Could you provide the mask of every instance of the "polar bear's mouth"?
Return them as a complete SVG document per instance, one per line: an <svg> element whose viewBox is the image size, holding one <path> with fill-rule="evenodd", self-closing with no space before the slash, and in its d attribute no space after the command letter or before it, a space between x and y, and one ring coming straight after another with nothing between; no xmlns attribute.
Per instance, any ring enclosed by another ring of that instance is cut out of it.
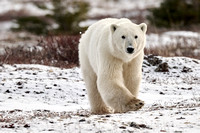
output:
<svg viewBox="0 0 200 133"><path fill-rule="evenodd" d="M133 46L129 46L126 48L126 52L129 54L133 54L134 53L134 49Z"/></svg>

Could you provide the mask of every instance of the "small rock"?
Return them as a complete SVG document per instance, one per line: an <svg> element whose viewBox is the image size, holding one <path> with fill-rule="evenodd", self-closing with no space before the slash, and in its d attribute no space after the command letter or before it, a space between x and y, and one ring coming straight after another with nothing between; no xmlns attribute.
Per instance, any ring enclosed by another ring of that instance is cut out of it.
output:
<svg viewBox="0 0 200 133"><path fill-rule="evenodd" d="M27 94L31 92L29 91L25 91L26 94L27 92Z"/></svg>
<svg viewBox="0 0 200 133"><path fill-rule="evenodd" d="M156 79L153 79L152 82L155 83L156 83Z"/></svg>
<svg viewBox="0 0 200 133"><path fill-rule="evenodd" d="M53 121L49 121L49 123L53 124L54 122Z"/></svg>
<svg viewBox="0 0 200 133"><path fill-rule="evenodd" d="M41 91L39 92L35 91L33 92L36 94L43 94L45 92Z"/></svg>
<svg viewBox="0 0 200 133"><path fill-rule="evenodd" d="M107 115L104 117L108 117L106 118L111 117L111 115Z"/></svg>
<svg viewBox="0 0 200 133"><path fill-rule="evenodd" d="M56 84L52 85L56 87L58 85Z"/></svg>
<svg viewBox="0 0 200 133"><path fill-rule="evenodd" d="M36 75L38 74L34 72L34 73L31 74Z"/></svg>
<svg viewBox="0 0 200 133"><path fill-rule="evenodd" d="M80 122L85 122L86 120L85 119L81 119L81 120L78 121Z"/></svg>
<svg viewBox="0 0 200 133"><path fill-rule="evenodd" d="M161 92L158 94L165 95L165 93Z"/></svg>
<svg viewBox="0 0 200 133"><path fill-rule="evenodd" d="M2 128L15 128L14 124L12 124L8 125L2 126Z"/></svg>
<svg viewBox="0 0 200 133"><path fill-rule="evenodd" d="M6 93L12 93L9 89L4 92Z"/></svg>
<svg viewBox="0 0 200 133"><path fill-rule="evenodd" d="M183 117L179 117L181 118L176 118L177 120L186 119Z"/></svg>
<svg viewBox="0 0 200 133"><path fill-rule="evenodd" d="M199 62L195 60L192 60L194 63L199 64Z"/></svg>
<svg viewBox="0 0 200 133"><path fill-rule="evenodd" d="M155 72L169 72L169 67L167 62L163 62L165 63L159 64L159 65L155 70Z"/></svg>
<svg viewBox="0 0 200 133"><path fill-rule="evenodd" d="M25 128L29 128L31 126L29 124L25 124L24 126Z"/></svg>
<svg viewBox="0 0 200 133"><path fill-rule="evenodd" d="M16 109L12 110L10 110L9 113L11 114L17 112L22 112L22 110Z"/></svg>
<svg viewBox="0 0 200 133"><path fill-rule="evenodd" d="M185 90L192 90L192 87L186 88L183 87L180 89Z"/></svg>
<svg viewBox="0 0 200 133"><path fill-rule="evenodd" d="M144 124L139 124L139 127L142 128L149 128Z"/></svg>
<svg viewBox="0 0 200 133"><path fill-rule="evenodd" d="M16 84L20 86L24 83L21 82L17 82Z"/></svg>
<svg viewBox="0 0 200 133"><path fill-rule="evenodd" d="M11 75L15 75L13 73L9 73Z"/></svg>
<svg viewBox="0 0 200 133"><path fill-rule="evenodd" d="M191 111L197 110L194 108L192 109L188 109Z"/></svg>
<svg viewBox="0 0 200 133"><path fill-rule="evenodd" d="M189 72L193 72L191 68L187 67L184 66L181 72L188 73Z"/></svg>
<svg viewBox="0 0 200 133"><path fill-rule="evenodd" d="M47 87L44 88L48 89L52 89L52 87L45 86Z"/></svg>
<svg viewBox="0 0 200 133"><path fill-rule="evenodd" d="M22 86L18 86L18 89L22 89L24 87Z"/></svg>
<svg viewBox="0 0 200 133"><path fill-rule="evenodd" d="M182 133L182 131L174 131L174 133Z"/></svg>
<svg viewBox="0 0 200 133"><path fill-rule="evenodd" d="M126 129L126 127L125 126L121 126L118 128L122 129Z"/></svg>
<svg viewBox="0 0 200 133"><path fill-rule="evenodd" d="M138 124L134 122L131 122L130 127L138 128L139 129L140 128Z"/></svg>
<svg viewBox="0 0 200 133"><path fill-rule="evenodd" d="M132 127L140 129L140 128L153 129L144 124L138 124L134 122L131 122L130 127Z"/></svg>
<svg viewBox="0 0 200 133"><path fill-rule="evenodd" d="M145 56L144 59L147 60L148 63L154 66L158 65L158 64L162 63L162 60L161 60L157 57L154 55L147 55L149 56Z"/></svg>
<svg viewBox="0 0 200 133"><path fill-rule="evenodd" d="M173 69L178 69L178 67L177 66L173 66Z"/></svg>
<svg viewBox="0 0 200 133"><path fill-rule="evenodd" d="M85 115L83 114L78 115L81 117L85 117Z"/></svg>

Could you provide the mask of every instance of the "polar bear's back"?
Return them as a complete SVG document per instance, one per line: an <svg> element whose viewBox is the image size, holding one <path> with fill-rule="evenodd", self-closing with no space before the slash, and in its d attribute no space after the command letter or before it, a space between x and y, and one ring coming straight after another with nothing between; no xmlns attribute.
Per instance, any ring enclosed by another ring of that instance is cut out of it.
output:
<svg viewBox="0 0 200 133"><path fill-rule="evenodd" d="M131 21L125 18L118 19L114 18L105 18L107 19L103 19L91 25L86 32L87 35L87 32L95 32L96 29L98 32L99 33L105 33L105 30L107 31L110 30L110 26L111 24L115 24L119 25L123 23L131 23ZM99 31L101 30L104 30L103 32Z"/></svg>
<svg viewBox="0 0 200 133"><path fill-rule="evenodd" d="M105 18L107 19L103 19L91 25L87 30L82 36L80 40L80 45L94 45L97 47L98 44L98 40L103 36L101 35L106 36L108 37L109 36L110 30L110 26L111 24L115 24L130 23L131 21L125 18L120 19L110 18ZM108 38L106 38L108 39L110 38ZM86 47L88 46L84 46Z"/></svg>
<svg viewBox="0 0 200 133"><path fill-rule="evenodd" d="M124 18L119 19L113 18L105 18L107 19L103 19L97 22L90 26L90 27L94 25L102 25L106 26L106 25L110 26L112 24L119 24L123 23L132 22L128 19Z"/></svg>

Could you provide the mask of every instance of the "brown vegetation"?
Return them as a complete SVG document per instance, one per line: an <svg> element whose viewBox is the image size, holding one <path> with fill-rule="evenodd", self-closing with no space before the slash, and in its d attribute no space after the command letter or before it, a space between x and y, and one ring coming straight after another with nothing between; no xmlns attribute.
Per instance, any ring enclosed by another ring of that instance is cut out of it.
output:
<svg viewBox="0 0 200 133"><path fill-rule="evenodd" d="M14 48L5 48L5 54L1 55L0 56L0 64L40 64L52 66L61 67L66 67L68 68L79 65L78 56L78 44L80 36L67 36L63 35L61 36L51 36L42 38L38 41L38 45L31 48L26 48L21 46Z"/></svg>
<svg viewBox="0 0 200 133"><path fill-rule="evenodd" d="M5 53L4 55L0 55L0 64L40 64L59 67L66 68L70 68L75 66L79 66L78 53L78 45L80 37L78 34L78 36L58 35L60 36L55 36L43 37L39 40L37 46L32 47L30 48L26 48L21 46L14 48L5 48ZM178 56L182 56L195 58L200 59L200 51L199 40L197 39L193 39L194 43L193 45L189 44L186 38L177 38L177 43L174 43L166 45L156 46L158 47L145 48L145 53L146 55L151 54L163 56L167 57ZM183 41L178 41L181 40Z"/></svg>

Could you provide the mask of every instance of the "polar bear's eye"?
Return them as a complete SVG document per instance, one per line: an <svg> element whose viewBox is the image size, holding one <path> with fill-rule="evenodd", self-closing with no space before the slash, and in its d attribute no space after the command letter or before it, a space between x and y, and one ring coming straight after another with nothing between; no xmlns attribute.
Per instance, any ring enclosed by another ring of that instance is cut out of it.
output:
<svg viewBox="0 0 200 133"><path fill-rule="evenodd" d="M139 36L135 35L135 39L139 38L137 37Z"/></svg>
<svg viewBox="0 0 200 133"><path fill-rule="evenodd" d="M125 39L126 37L124 35L120 38Z"/></svg>

